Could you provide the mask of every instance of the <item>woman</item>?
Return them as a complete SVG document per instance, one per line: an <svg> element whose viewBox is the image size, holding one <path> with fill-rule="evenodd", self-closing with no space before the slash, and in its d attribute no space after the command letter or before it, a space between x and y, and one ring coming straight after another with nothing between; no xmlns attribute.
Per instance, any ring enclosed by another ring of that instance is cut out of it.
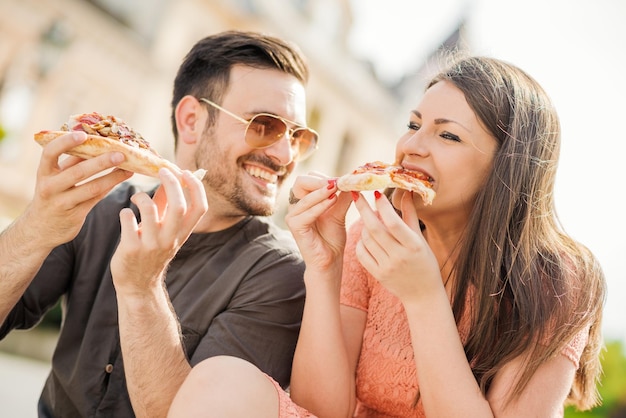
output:
<svg viewBox="0 0 626 418"><path fill-rule="evenodd" d="M604 276L594 256L560 229L554 207L554 185L561 133L556 113L545 91L522 70L496 59L472 57L459 60L433 79L416 109L411 112L407 132L397 141L396 160L406 168L422 171L432 178L437 195L432 205L425 206L417 195L396 188L388 198L376 191L373 209L359 193L337 193L336 182L319 175L300 176L292 189L298 201L292 205L286 219L306 262L305 282L308 296L293 365L290 397L251 364L235 358L212 358L197 366L178 394L170 411L171 416L201 416L209 410L218 416L323 417L525 416L562 417L565 403L585 410L597 404L596 383L600 373L601 317L605 294ZM345 233L345 214L353 199L361 218Z"/></svg>

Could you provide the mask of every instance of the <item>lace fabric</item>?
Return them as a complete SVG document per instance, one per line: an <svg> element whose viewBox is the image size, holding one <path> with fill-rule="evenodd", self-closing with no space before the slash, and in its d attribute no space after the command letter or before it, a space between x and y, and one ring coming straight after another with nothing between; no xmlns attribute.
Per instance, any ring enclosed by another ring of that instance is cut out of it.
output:
<svg viewBox="0 0 626 418"><path fill-rule="evenodd" d="M401 302L387 290L363 268L356 258L355 249L363 225L359 222L350 229L345 254L341 292L341 304L365 311L367 315L361 351L356 373L356 387L358 402L354 417L361 418L420 418L425 417L421 403L415 404L418 388L417 376L407 316ZM312 414L293 403L287 394L278 387L281 410L280 418L315 418ZM586 341L586 333L582 332L562 350L562 354L573 362L576 368ZM465 342L468 334L467 321L462 320L459 329L461 340Z"/></svg>

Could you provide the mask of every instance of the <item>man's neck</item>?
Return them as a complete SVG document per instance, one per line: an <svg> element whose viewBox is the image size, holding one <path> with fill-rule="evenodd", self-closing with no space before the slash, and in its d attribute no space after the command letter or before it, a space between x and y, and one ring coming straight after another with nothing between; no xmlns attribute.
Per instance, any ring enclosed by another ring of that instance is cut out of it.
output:
<svg viewBox="0 0 626 418"><path fill-rule="evenodd" d="M249 215L233 216L225 216L211 213L210 209L200 220L194 229L192 233L204 233L215 232L219 231L224 230L234 225L242 220Z"/></svg>

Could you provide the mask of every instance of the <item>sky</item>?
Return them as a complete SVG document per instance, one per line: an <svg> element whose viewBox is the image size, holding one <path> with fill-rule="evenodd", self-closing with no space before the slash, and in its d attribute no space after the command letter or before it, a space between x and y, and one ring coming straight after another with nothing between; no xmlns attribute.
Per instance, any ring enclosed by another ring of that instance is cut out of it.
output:
<svg viewBox="0 0 626 418"><path fill-rule="evenodd" d="M552 98L560 117L562 129L562 148L555 194L558 215L566 231L589 248L599 259L607 278L608 294L604 317L605 338L626 340L626 219L622 202L625 187L618 183L622 175L621 168L626 165L626 135L623 123L626 118L626 81L624 66L626 62L626 0L601 0L573 2L569 0L396 0L352 0L354 27L350 35L349 44L356 55L372 61L379 78L392 82L407 72L416 69L426 56L452 33L462 19L466 21L466 39L470 44L472 53L500 58L524 69L540 83Z"/></svg>

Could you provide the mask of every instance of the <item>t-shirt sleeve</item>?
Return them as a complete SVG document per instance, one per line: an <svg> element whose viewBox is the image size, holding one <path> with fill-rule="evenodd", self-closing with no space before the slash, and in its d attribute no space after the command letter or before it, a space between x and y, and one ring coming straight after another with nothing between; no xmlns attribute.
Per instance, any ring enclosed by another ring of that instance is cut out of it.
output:
<svg viewBox="0 0 626 418"><path fill-rule="evenodd" d="M80 294L81 296L75 298L86 304L87 293L94 297L91 286L97 286L96 277L100 277L110 262L110 258L117 246L119 231L119 211L126 206L129 199L138 189L130 183L126 182L116 188L103 200L98 203L88 215L79 233L72 241L59 245L51 251L23 294L0 327L0 340L12 329L29 329L37 325L48 311L55 306L60 297L67 293ZM76 282L82 278L88 283L89 291L83 286L75 290Z"/></svg>
<svg viewBox="0 0 626 418"><path fill-rule="evenodd" d="M201 339L190 360L192 365L208 357L219 355L230 355L248 360L279 382L283 388L288 386L291 372L291 364L301 322L305 294L303 280L304 265L300 258L293 254L258 263L263 267L250 273L248 277L238 285L226 309L214 317L207 332Z"/></svg>
<svg viewBox="0 0 626 418"><path fill-rule="evenodd" d="M360 238L363 225L361 221L358 221L350 227L348 231L346 246L344 252L344 261L342 275L342 280L340 298L340 303L344 305L367 311L371 292L368 282L368 274L358 260L355 253L356 246Z"/></svg>

